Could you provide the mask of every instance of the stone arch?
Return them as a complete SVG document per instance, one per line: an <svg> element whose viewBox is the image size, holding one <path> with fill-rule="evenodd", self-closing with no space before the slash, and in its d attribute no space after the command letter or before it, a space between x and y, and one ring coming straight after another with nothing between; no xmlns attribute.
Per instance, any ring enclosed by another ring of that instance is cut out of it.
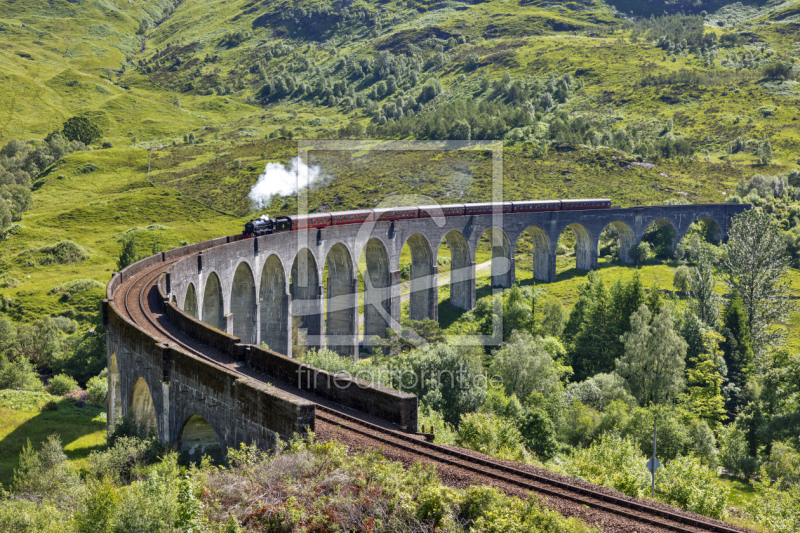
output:
<svg viewBox="0 0 800 533"><path fill-rule="evenodd" d="M575 249L576 255L576 268L582 270L592 270L596 268L597 252L597 247L589 231L581 223L572 223L565 227L561 233L568 229L572 231L576 240L576 245Z"/></svg>
<svg viewBox="0 0 800 533"><path fill-rule="evenodd" d="M479 242L484 238L488 238L492 250L491 271L491 287L499 287L508 288L512 286L514 282L514 270L512 253L512 249L508 238L502 229L492 227L487 229L480 237Z"/></svg>
<svg viewBox="0 0 800 533"><path fill-rule="evenodd" d="M122 397L120 376L116 354L112 351L108 366L108 368L107 416L109 423L109 427L113 427L116 422L122 418Z"/></svg>
<svg viewBox="0 0 800 533"><path fill-rule="evenodd" d="M551 267L554 272L554 266L551 265L551 245L550 240L546 232L541 228L537 226L529 226L522 232L529 236L533 245L533 251L532 255L533 265L533 279L544 281L551 281ZM515 244L515 249L517 248L517 244ZM518 237L517 243L520 241Z"/></svg>
<svg viewBox="0 0 800 533"><path fill-rule="evenodd" d="M411 253L409 312L409 319L414 320L437 319L437 312L438 302L436 272L434 265L431 247L427 239L422 234L412 234L406 241Z"/></svg>
<svg viewBox="0 0 800 533"><path fill-rule="evenodd" d="M197 296L194 284L189 282L184 300L183 307L184 312L198 319L198 309Z"/></svg>
<svg viewBox="0 0 800 533"><path fill-rule="evenodd" d="M636 263L633 256L633 249L635 245L635 237L632 229L626 223L619 221L614 221L608 224L603 230L604 233L609 228L613 229L617 236L619 241L619 254L620 262L628 264ZM598 240L598 246L600 245L599 238Z"/></svg>
<svg viewBox="0 0 800 533"><path fill-rule="evenodd" d="M328 253L325 264L327 271L325 310L325 324L326 343L328 348L342 355L355 355L356 317L358 308L357 301L357 282L354 276L353 260L347 247L340 242L332 246Z"/></svg>
<svg viewBox="0 0 800 533"><path fill-rule="evenodd" d="M224 311L224 302L221 284L219 278L216 273L211 272L208 276L203 297L202 320L206 323L222 331L227 331L227 321Z"/></svg>
<svg viewBox="0 0 800 533"><path fill-rule="evenodd" d="M450 250L451 259L449 288L450 296L450 305L460 309L469 310L475 307L475 267L467 240L460 231L452 230L443 237L442 242L446 242Z"/></svg>
<svg viewBox="0 0 800 533"><path fill-rule="evenodd" d="M664 218L653 220L648 224L643 233L641 241L649 242L653 247L655 253L663 258L671 257L674 253L681 236L675 224L671 220Z"/></svg>
<svg viewBox="0 0 800 533"><path fill-rule="evenodd" d="M706 216L700 216L691 222L693 223L700 222L704 225L705 235L704 235L707 241L713 244L720 244L724 238L725 234L721 224L714 218Z"/></svg>
<svg viewBox="0 0 800 533"><path fill-rule="evenodd" d="M366 269L362 274L364 282L364 336L365 342L369 343L371 338L375 336L385 338L387 328L399 328L391 321L392 303L391 295L392 279L390 260L386 247L383 242L373 237L367 242L363 252L366 264Z"/></svg>
<svg viewBox="0 0 800 533"><path fill-rule="evenodd" d="M291 355L291 344L289 338L290 317L289 312L289 302L283 265L278 257L273 254L268 257L264 264L261 278L259 295L260 315L260 342L266 343L269 348L283 354Z"/></svg>
<svg viewBox="0 0 800 533"><path fill-rule="evenodd" d="M233 322L233 335L239 337L244 344L256 344L257 340L256 336L257 314L256 294L254 278L251 268L247 262L241 261L237 267L234 274L230 300L231 313Z"/></svg>
<svg viewBox="0 0 800 533"><path fill-rule="evenodd" d="M318 266L313 254L306 248L299 250L293 262L289 286L291 298L292 329L296 328L305 334L308 344L314 346L321 346L321 287ZM294 345L291 350L294 352Z"/></svg>
<svg viewBox="0 0 800 533"><path fill-rule="evenodd" d="M189 417L184 423L179 433L178 446L179 453L190 462L199 462L205 454L208 456L217 464L224 462L224 451L220 443L216 432L208 421L200 415L194 414Z"/></svg>
<svg viewBox="0 0 800 533"><path fill-rule="evenodd" d="M157 429L157 422L156 413L153 400L149 386L143 377L138 377L131 392L130 405L127 413L134 418L138 424L144 425L154 431Z"/></svg>

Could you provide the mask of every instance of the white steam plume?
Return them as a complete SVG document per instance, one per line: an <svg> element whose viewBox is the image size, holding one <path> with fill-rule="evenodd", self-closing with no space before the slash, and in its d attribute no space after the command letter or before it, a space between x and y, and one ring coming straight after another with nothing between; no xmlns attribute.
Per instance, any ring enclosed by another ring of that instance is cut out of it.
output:
<svg viewBox="0 0 800 533"><path fill-rule="evenodd" d="M298 157L291 159L291 167L288 169L278 162L271 162L267 164L264 171L259 177L257 182L252 188L248 196L256 208L260 208L270 203L271 199L275 195L287 196L295 193L302 188L310 185L319 180L321 173L321 168L317 165L309 167Z"/></svg>

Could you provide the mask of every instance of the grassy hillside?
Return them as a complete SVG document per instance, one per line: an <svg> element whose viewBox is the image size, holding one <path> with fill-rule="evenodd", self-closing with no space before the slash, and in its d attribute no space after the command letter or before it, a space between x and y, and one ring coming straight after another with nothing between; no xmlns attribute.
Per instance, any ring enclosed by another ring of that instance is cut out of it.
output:
<svg viewBox="0 0 800 533"><path fill-rule="evenodd" d="M503 193L508 199L609 195L617 205L638 205L674 200L723 202L739 180L757 174L778 174L798 166L797 82L766 77L764 68L778 61L789 66L788 79L798 74L797 15L800 2L707 3L705 15L683 3L492 1L475 4L415 1L391 3L297 1L293 3L204 0L141 2L87 0L81 3L1 0L0 14L0 146L15 138L38 143L71 116L85 116L100 126L107 148L75 152L32 177L33 205L0 248L2 309L20 322L60 313L88 320L102 292L98 287L69 292L62 285L81 278L105 282L114 269L122 236L134 231L141 253L235 231L252 210L247 194L268 161L287 163L296 153L295 138L503 139ZM363 151L314 153L324 178L311 190L310 210L364 208L403 193L425 194L441 202L483 200L491 198L491 165L485 154L382 153L378 156ZM64 264L48 259L46 248L69 238L84 250L80 262ZM275 197L268 212L291 212L296 206L293 197ZM633 16L665 11L685 18L637 19ZM769 139L772 156L762 161L764 140Z"/></svg>

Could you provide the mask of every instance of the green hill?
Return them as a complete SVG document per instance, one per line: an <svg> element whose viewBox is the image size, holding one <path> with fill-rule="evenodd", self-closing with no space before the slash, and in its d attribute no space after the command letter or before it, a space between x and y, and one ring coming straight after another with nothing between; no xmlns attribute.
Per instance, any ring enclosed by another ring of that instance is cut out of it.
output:
<svg viewBox="0 0 800 533"><path fill-rule="evenodd" d="M71 116L85 116L101 128L102 140L17 180L33 188L32 204L5 239L0 254L4 277L0 287L6 312L23 322L71 308L51 287L78 277L107 281L126 231L136 233L141 252L236 231L253 207L246 196L268 161L287 163L296 155L295 138L504 140L504 193L509 198L609 195L618 206L668 201L724 201L741 178L789 171L798 165L798 44L800 2L706 2L703 14L687 2L516 1L426 2L191 0L180 2L129 0L0 1L0 6L0 147L15 138L37 145ZM366 208L396 193L419 192L445 202L490 199L490 163L483 157L402 152L378 158L365 153L338 152L317 157L326 178L311 191L310 209ZM88 259L76 265L37 264L38 250L69 238L88 251ZM295 208L293 197L276 197L268 208L272 214ZM768 139L772 156L763 154Z"/></svg>

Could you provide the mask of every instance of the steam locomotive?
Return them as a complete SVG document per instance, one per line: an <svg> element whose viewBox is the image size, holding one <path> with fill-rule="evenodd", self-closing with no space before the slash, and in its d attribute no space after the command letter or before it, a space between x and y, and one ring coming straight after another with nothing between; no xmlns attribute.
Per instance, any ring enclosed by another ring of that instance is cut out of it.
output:
<svg viewBox="0 0 800 533"><path fill-rule="evenodd" d="M246 237L256 237L281 232L369 222L402 220L443 216L483 215L492 214L496 208L503 213L541 212L567 210L607 209L611 207L611 199L603 198L589 199L525 201L494 203L454 204L427 206L382 208L361 210L273 217L264 216L246 223L243 234Z"/></svg>

